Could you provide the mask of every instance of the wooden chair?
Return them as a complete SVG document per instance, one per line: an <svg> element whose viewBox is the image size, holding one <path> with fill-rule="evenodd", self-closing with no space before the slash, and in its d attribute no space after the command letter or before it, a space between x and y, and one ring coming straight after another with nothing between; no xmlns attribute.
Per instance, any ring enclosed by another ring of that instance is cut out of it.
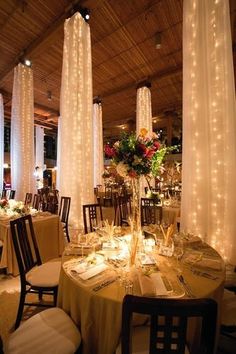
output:
<svg viewBox="0 0 236 354"><path fill-rule="evenodd" d="M129 218L131 215L131 202L130 197L126 196L117 196L115 199L115 221L117 225L121 226L125 225L129 225Z"/></svg>
<svg viewBox="0 0 236 354"><path fill-rule="evenodd" d="M95 198L97 203L100 204L101 202L101 197L99 195L99 188L98 187L94 187L94 192Z"/></svg>
<svg viewBox="0 0 236 354"><path fill-rule="evenodd" d="M128 354L140 352L154 354L162 354L166 353L170 354L184 354L187 346L187 330L189 319L194 317L203 320L198 326L201 340L200 341L199 350L194 352L209 354L213 354L215 343L217 316L217 303L211 299L167 299L142 297L130 295L126 295L123 300L122 313L122 323L121 344L117 349L116 353ZM150 315L150 325L136 327L132 327L132 317L134 313ZM191 354L191 348L189 348Z"/></svg>
<svg viewBox="0 0 236 354"><path fill-rule="evenodd" d="M7 190L5 189L3 189L1 195L1 199L8 197L7 196Z"/></svg>
<svg viewBox="0 0 236 354"><path fill-rule="evenodd" d="M71 197L68 197L62 196L60 202L59 215L61 222L62 222L64 231L66 235L67 241L70 242L69 232L68 227L68 223L70 208L71 201Z"/></svg>
<svg viewBox="0 0 236 354"><path fill-rule="evenodd" d="M14 199L15 198L15 194L17 192L14 190L10 190L9 197L9 199Z"/></svg>
<svg viewBox="0 0 236 354"><path fill-rule="evenodd" d="M89 233L94 231L94 227L98 226L99 222L99 221L103 221L103 217L101 205L99 204L86 204L88 205L83 205L83 214L84 230L85 234Z"/></svg>
<svg viewBox="0 0 236 354"><path fill-rule="evenodd" d="M32 193L26 193L25 198L24 204L27 205L31 203L32 201Z"/></svg>
<svg viewBox="0 0 236 354"><path fill-rule="evenodd" d="M107 204L108 203L111 207L112 205L112 197L113 199L112 191L112 187L105 187L105 194L103 198L103 202L104 208Z"/></svg>
<svg viewBox="0 0 236 354"><path fill-rule="evenodd" d="M22 354L33 353L42 354L46 353L69 354L77 352L81 342L81 336L78 329L70 317L60 308L50 308L52 309L47 309L31 317L26 321L14 332L10 335L5 346L5 354Z"/></svg>
<svg viewBox="0 0 236 354"><path fill-rule="evenodd" d="M50 306L40 302L30 303L26 301L26 295L30 293L35 293L39 295L39 300L42 300L43 294L48 294L53 296L53 302L51 306L56 306L59 277L61 266L61 261L52 261L42 264L42 263L33 227L31 215L27 215L11 221L10 224L13 243L19 269L20 274L21 288L20 299L17 316L15 324L15 330L19 326L23 312L24 306L30 305L31 306Z"/></svg>
<svg viewBox="0 0 236 354"><path fill-rule="evenodd" d="M156 205L156 203L155 199L149 198L141 198L141 223L142 225L157 224L161 224L162 220L162 206L158 205Z"/></svg>
<svg viewBox="0 0 236 354"><path fill-rule="evenodd" d="M34 194L32 205L33 208L39 210L40 208L40 195L38 194Z"/></svg>

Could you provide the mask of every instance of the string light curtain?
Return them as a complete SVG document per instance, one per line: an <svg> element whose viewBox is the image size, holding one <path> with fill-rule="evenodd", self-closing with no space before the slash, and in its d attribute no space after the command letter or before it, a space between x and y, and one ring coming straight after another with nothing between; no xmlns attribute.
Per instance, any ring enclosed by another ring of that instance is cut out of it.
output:
<svg viewBox="0 0 236 354"><path fill-rule="evenodd" d="M138 88L137 91L136 112L136 132L137 136L139 134L141 129L146 128L151 134L152 130L152 115L151 96L151 92L148 86L149 85Z"/></svg>
<svg viewBox="0 0 236 354"><path fill-rule="evenodd" d="M60 111L61 115L60 119L59 138L58 172L59 176L58 183L58 187L60 195L71 196L71 206L69 219L69 223L74 227L83 227L82 205L94 202L93 187L93 135L92 112L93 103L92 98L92 79L91 56L91 47L90 28L79 13L77 13L65 21L64 30L64 37L63 60Z"/></svg>
<svg viewBox="0 0 236 354"><path fill-rule="evenodd" d="M24 200L26 192L30 192L35 193L36 187L34 173L35 166L34 145L34 109L33 104L34 100L33 95L33 73L31 68L23 65L24 64L18 64L14 69L14 75L11 118L11 144L10 148L11 154L11 188L17 191L15 197L18 200Z"/></svg>
<svg viewBox="0 0 236 354"><path fill-rule="evenodd" d="M236 202L236 194L234 193L236 177L236 115L233 66L232 55L232 45L230 27L229 5L228 0L196 0L192 1L184 1L183 26L183 177L183 185L181 215L181 228L199 235L207 242L217 249L226 260L236 263L236 244L235 240L236 230L235 216Z"/></svg>
<svg viewBox="0 0 236 354"><path fill-rule="evenodd" d="M103 180L102 175L104 171L104 167L103 148L103 132L102 111L102 107L101 103L94 103L93 106L93 121L94 143L94 188L98 185L102 185L103 184Z"/></svg>
<svg viewBox="0 0 236 354"><path fill-rule="evenodd" d="M36 184L38 189L42 188L43 186L43 180L44 160L44 128L40 126L36 126L35 134L36 136L35 142L36 140L35 153L35 166Z"/></svg>
<svg viewBox="0 0 236 354"><path fill-rule="evenodd" d="M147 129L150 134L153 130L152 125L152 112L151 97L150 84L147 84L147 86L143 86L137 89L136 106L136 133L137 137L140 133L140 131L143 127ZM142 178L141 177L140 184L140 195L144 197L144 193L145 187L147 187L148 186L147 181ZM155 184L153 179L151 182L150 180L150 185L153 187Z"/></svg>
<svg viewBox="0 0 236 354"><path fill-rule="evenodd" d="M4 175L3 176L4 169L3 171L4 165L4 113L3 98L1 93L0 95L0 194L3 187L3 183Z"/></svg>

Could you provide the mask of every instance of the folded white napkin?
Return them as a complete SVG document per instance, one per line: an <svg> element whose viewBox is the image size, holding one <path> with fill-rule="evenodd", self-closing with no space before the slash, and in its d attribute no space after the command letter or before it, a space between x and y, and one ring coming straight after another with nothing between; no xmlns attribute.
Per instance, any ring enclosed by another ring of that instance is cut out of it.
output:
<svg viewBox="0 0 236 354"><path fill-rule="evenodd" d="M164 295L168 295L168 291L167 291L163 281L160 273L153 273L148 276L139 271L138 275L139 283L141 291L142 296L153 296Z"/></svg>
<svg viewBox="0 0 236 354"><path fill-rule="evenodd" d="M80 274L79 273L79 277L83 280L86 280L91 278L94 277L94 276L99 274L109 268L108 267L106 264L102 263L102 264L97 265L86 271Z"/></svg>
<svg viewBox="0 0 236 354"><path fill-rule="evenodd" d="M221 260L206 258L204 258L195 263L196 266L206 269L210 269L218 271L221 271L222 269L222 264Z"/></svg>

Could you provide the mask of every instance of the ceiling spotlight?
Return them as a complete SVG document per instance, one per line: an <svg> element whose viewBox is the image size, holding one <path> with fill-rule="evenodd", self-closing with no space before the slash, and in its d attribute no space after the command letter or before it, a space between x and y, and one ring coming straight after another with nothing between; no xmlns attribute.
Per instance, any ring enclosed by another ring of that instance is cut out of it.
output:
<svg viewBox="0 0 236 354"><path fill-rule="evenodd" d="M161 47L161 38L162 40L161 36L161 32L157 32L155 36L155 45L156 49L160 49Z"/></svg>
<svg viewBox="0 0 236 354"><path fill-rule="evenodd" d="M29 67L31 67L32 63L29 59L24 59L24 64Z"/></svg>

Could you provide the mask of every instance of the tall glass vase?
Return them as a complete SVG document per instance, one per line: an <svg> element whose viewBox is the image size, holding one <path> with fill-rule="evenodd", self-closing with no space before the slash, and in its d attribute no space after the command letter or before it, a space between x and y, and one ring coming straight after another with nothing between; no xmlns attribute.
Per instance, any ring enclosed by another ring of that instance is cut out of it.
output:
<svg viewBox="0 0 236 354"><path fill-rule="evenodd" d="M141 229L140 205L140 178L132 178L131 180L132 194L132 209L131 230L131 235L132 235L130 243L130 266L132 266L135 264L136 256L139 244L142 236Z"/></svg>

